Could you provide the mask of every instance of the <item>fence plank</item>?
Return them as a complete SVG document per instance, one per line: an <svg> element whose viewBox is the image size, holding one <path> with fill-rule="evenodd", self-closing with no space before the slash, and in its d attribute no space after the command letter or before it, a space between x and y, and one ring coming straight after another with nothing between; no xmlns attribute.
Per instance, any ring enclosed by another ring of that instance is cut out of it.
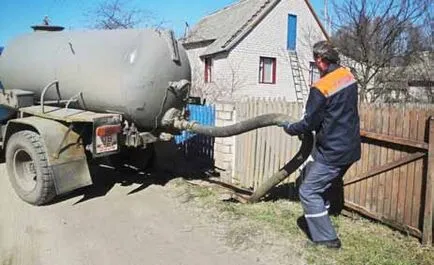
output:
<svg viewBox="0 0 434 265"><path fill-rule="evenodd" d="M406 191L407 191L406 186L408 185L407 181L408 181L408 165L404 165L400 167L399 186L397 212L397 221L404 224L405 207ZM410 118L409 111L405 111L405 109L401 107L402 114L401 119L403 123L401 135L402 138L407 138L408 140L409 134L409 128ZM402 145L400 157L402 158L408 155L408 147Z"/></svg>
<svg viewBox="0 0 434 265"><path fill-rule="evenodd" d="M300 119L303 117L305 110L304 104L296 102L294 103L296 111L296 116ZM292 144L294 147L294 152L292 153L292 157L296 155L296 154L299 150L301 145L301 142L298 137L292 137ZM300 176L300 171L296 171L294 175L294 180Z"/></svg>
<svg viewBox="0 0 434 265"><path fill-rule="evenodd" d="M378 191L377 212L379 213L383 213L384 209L384 202L386 199L386 194L385 190L388 183L386 183L386 173L383 173L378 176L379 180L378 185ZM379 132L382 134L387 134L387 132L389 125L389 109L390 108L386 107L385 108L381 108L381 110L379 111L381 118L377 119L382 123L376 125L380 127ZM382 145L381 145L379 150L380 154L379 159L379 165L383 165L387 163L387 148Z"/></svg>
<svg viewBox="0 0 434 265"><path fill-rule="evenodd" d="M249 188L248 181L248 161L253 154L247 150L247 146L251 143L250 138L251 140L251 132L248 132L248 133L241 135L243 141L241 141L242 145L240 148L242 155L239 155L243 157L241 164L242 168L242 177L241 175L242 183L242 187L246 187ZM246 120L249 116L250 109L251 107L248 101L244 101L243 105L244 113L243 120Z"/></svg>
<svg viewBox="0 0 434 265"><path fill-rule="evenodd" d="M248 188L253 187L252 182L252 178L253 176L254 164L251 162L254 161L255 153L251 151L256 149L255 148L255 137L256 131L252 131L247 134L245 146L245 153L248 156L245 162L246 166L245 185ZM255 110L256 105L253 99L248 99L247 104L248 104L247 109L247 114L246 119L248 119L252 117Z"/></svg>
<svg viewBox="0 0 434 265"><path fill-rule="evenodd" d="M426 193L425 200L424 215L423 228L423 232L422 243L431 245L432 241L433 215L433 200L434 190L433 192L434 187L433 183L434 179L434 121L431 117L429 124L429 143L428 164L426 186L425 195Z"/></svg>
<svg viewBox="0 0 434 265"><path fill-rule="evenodd" d="M289 140L287 143L287 151L288 157L290 157L292 158L297 150L297 144L295 138L297 137L292 137L288 135ZM291 113L291 116L297 119L299 116L299 107L295 102L290 105L289 106L289 113ZM294 173L291 177L291 180L294 180L296 176Z"/></svg>
<svg viewBox="0 0 434 265"><path fill-rule="evenodd" d="M278 170L279 156L280 155L279 150L279 138L280 131L278 131L276 126L272 126L270 129L271 133L272 148L271 149L272 154L270 162L271 172L273 173L277 171ZM275 99L274 98L272 105L273 114L274 113L280 113L279 105L279 101Z"/></svg>
<svg viewBox="0 0 434 265"><path fill-rule="evenodd" d="M244 170L243 183L244 187L248 188L252 187L251 186L250 180L252 172L251 160L254 155L251 148L252 148L253 143L252 139L253 135L254 132L249 132L244 135L244 137L243 148L245 156L244 157ZM246 114L245 119L249 119L251 115L254 105L250 98L245 101L246 107L245 105Z"/></svg>
<svg viewBox="0 0 434 265"><path fill-rule="evenodd" d="M245 173L243 165L244 165L242 157L246 155L246 153L243 153L243 142L245 138L244 135L239 135L235 136L235 143L236 147L235 154L235 173L236 177L238 180L238 185L243 185L244 183L244 177ZM245 106L244 102L237 102L236 107L236 121L238 122L244 120L246 115L245 111Z"/></svg>
<svg viewBox="0 0 434 265"><path fill-rule="evenodd" d="M260 180L264 172L265 144L265 140L264 133L265 129L262 128L258 130L258 143L260 148L259 155L259 160L257 174L255 179L256 183L255 190L260 184ZM265 103L263 99L258 106L259 106L259 111L264 114L265 105L264 107Z"/></svg>
<svg viewBox="0 0 434 265"><path fill-rule="evenodd" d="M392 220L392 212L393 190L393 170L392 170L386 173L386 183L389 183L386 186L384 195L386 199L384 203L384 210L383 215L387 217L388 219ZM389 125L387 129L387 134L390 135L394 135L396 126L396 115L397 117L396 109L390 106L389 111L389 121L388 123ZM389 163L393 161L395 157L395 152L392 148L388 148L387 153L387 163Z"/></svg>
<svg viewBox="0 0 434 265"><path fill-rule="evenodd" d="M277 152L276 137L274 129L275 129L274 126L270 126L269 128L268 126L268 135L270 144L269 153L270 151L268 163L269 171L269 173L264 177L268 179L273 173L274 172L274 168L275 156ZM270 102L271 106L270 107L270 113L277 113L276 108L276 99L272 99Z"/></svg>
<svg viewBox="0 0 434 265"><path fill-rule="evenodd" d="M349 186L344 186L344 197L346 201L350 201L353 202L353 200L352 196L354 192L354 185L347 185ZM353 179L355 164L353 164L348 170L345 175L344 177L344 181L351 180Z"/></svg>
<svg viewBox="0 0 434 265"><path fill-rule="evenodd" d="M354 177L356 177L360 174L362 173L362 165L364 150L365 146L362 142L361 147L361 159L356 163L355 168L355 173ZM361 183L356 183L354 186L354 193L352 202L356 204L360 204L360 203ZM364 130L363 123L363 118L368 105L364 104L360 104L360 128Z"/></svg>
<svg viewBox="0 0 434 265"><path fill-rule="evenodd" d="M241 138L240 135L236 136L235 137L235 163L234 168L235 172L234 174L237 182L234 183L239 186L242 182L241 178L242 174L240 170L241 160L241 155L242 157L241 150L241 146L240 142ZM243 111L244 111L242 107L241 102L238 102L235 107L236 111L235 112L236 117L235 120L237 122L241 120L243 115Z"/></svg>
<svg viewBox="0 0 434 265"><path fill-rule="evenodd" d="M391 169L395 169L419 159L425 156L425 153L419 152L415 152L417 153L410 154L396 161L390 162L392 163L387 163L381 166L377 167L371 169L367 172L357 176L357 178L350 180L345 182L345 185L347 185L367 180L375 176Z"/></svg>
<svg viewBox="0 0 434 265"><path fill-rule="evenodd" d="M422 202L422 192L423 170L424 164L422 159L416 162L415 167L415 176L413 188L412 209L412 216L411 223L413 227L417 227L421 229L420 223L420 215L422 207L421 208ZM415 128L417 131L417 141L424 141L425 139L426 125L426 121L428 117L426 110L418 110L417 124L417 128Z"/></svg>
<svg viewBox="0 0 434 265"><path fill-rule="evenodd" d="M269 126L271 127L267 127L267 131L268 137L267 141L269 142L269 154L267 163L268 165L268 174L264 176L264 180L269 178L274 172L274 157L276 150L275 148L277 147L276 143L276 139L274 133L274 126ZM276 105L275 99L271 100L270 101L269 112L272 113L276 113L276 108L275 103Z"/></svg>
<svg viewBox="0 0 434 265"><path fill-rule="evenodd" d="M257 187L262 184L263 179L266 174L266 170L268 170L266 167L266 162L268 145L267 130L267 128L261 128L259 131L260 136L261 150L261 163L259 172L257 180ZM264 100L263 99L261 106L262 107L261 111L262 113L266 113L267 111L268 101Z"/></svg>
<svg viewBox="0 0 434 265"><path fill-rule="evenodd" d="M373 210L378 213L382 213L379 210L380 201L383 201L384 193L384 180L381 176L377 176L374 180L374 190L373 190L375 199L373 203ZM377 133L382 133L383 123L382 125L383 119L382 114L382 108L377 105L376 104L375 113L375 120L374 125L376 134ZM375 167L380 167L382 164L382 154L383 148L381 145L375 144L375 153L376 155L374 160L375 162Z"/></svg>
<svg viewBox="0 0 434 265"><path fill-rule="evenodd" d="M278 143L278 151L277 168L279 169L283 166L285 158L284 148L284 144L286 141L285 136L282 129L278 128L277 129L278 133L277 134L278 140L277 145ZM283 114L287 114L285 111L284 104L282 100L279 100L277 104L278 108L278 112Z"/></svg>
<svg viewBox="0 0 434 265"><path fill-rule="evenodd" d="M259 131L260 130L254 130L253 133L253 147L254 147L256 151L252 157L251 162L252 172L250 182L251 180L251 185L254 189L256 187L256 183L258 171L258 168L259 162L257 162L257 157L260 155L258 149L260 144L258 139ZM259 115L260 111L260 103L259 99L255 99L254 102L254 108L252 113L250 117L254 117Z"/></svg>
<svg viewBox="0 0 434 265"><path fill-rule="evenodd" d="M360 172L358 173L364 173L368 171L369 155L369 144L363 141L362 146L362 157L361 161L362 167ZM359 183L360 187L360 191L358 204L364 208L367 208L367 202L366 204L367 194L367 181L362 181ZM364 129L369 131L369 116L371 112L371 108L369 106L363 113L361 117L361 125Z"/></svg>
<svg viewBox="0 0 434 265"><path fill-rule="evenodd" d="M279 128L277 128L278 133L277 134L277 139L278 149L277 147L278 153L277 166L280 170L281 165L282 166L284 158L284 150L283 146L286 139L284 139L282 132L283 130ZM279 100L277 103L278 109L278 113L286 114L284 108L282 100Z"/></svg>
<svg viewBox="0 0 434 265"><path fill-rule="evenodd" d="M290 156L290 137L285 132L281 131L282 136L284 140L282 143L282 148L283 156L281 162L281 167L285 164ZM283 111L284 113L288 114L288 116L292 115L291 110L292 103L286 102L282 105ZM287 183L290 181L290 178L289 178L284 182Z"/></svg>
<svg viewBox="0 0 434 265"><path fill-rule="evenodd" d="M407 165L407 175L406 196L405 201L404 220L405 224L410 225L412 224L411 219L412 221L412 207L413 203L412 199L413 189L415 178L415 162L414 162ZM409 139L413 140L417 140L417 111L416 109L412 109L409 111L409 119L410 117L409 126Z"/></svg>
<svg viewBox="0 0 434 265"><path fill-rule="evenodd" d="M399 175L400 171L399 168L393 170L392 173L391 184L392 182L391 201L391 219L393 220L397 220L397 209L398 201L399 179ZM394 111L395 116L393 117L395 121L395 127L391 129L394 131L392 132L394 136L400 136L399 131L402 131L402 118L400 109L395 109L395 113ZM400 157L400 151L394 149L393 156L393 160L398 160Z"/></svg>
<svg viewBox="0 0 434 265"><path fill-rule="evenodd" d="M271 174L270 163L271 150L272 144L271 138L270 127L267 127L263 129L264 144L264 165L263 174L261 174L259 184L260 182L260 186ZM265 103L265 109L264 113L266 113L270 112L271 103L270 100L266 100Z"/></svg>
<svg viewBox="0 0 434 265"><path fill-rule="evenodd" d="M255 189L256 189L259 183L259 179L261 174L263 174L263 164L264 150L263 133L263 129L258 129L257 132L257 139L256 137L257 145L257 154L255 166L254 185ZM258 111L259 113L263 113L263 100L259 101L258 102Z"/></svg>
<svg viewBox="0 0 434 265"><path fill-rule="evenodd" d="M380 134L374 132L370 132L363 130L362 129L360 133L362 137L389 143L392 143L405 146L423 149L428 149L428 144L420 141L410 140L412 139L406 139L399 137Z"/></svg>
<svg viewBox="0 0 434 265"><path fill-rule="evenodd" d="M352 185L346 186L344 192L345 200L352 202L355 202L356 198L356 194L358 193L356 190L358 183L356 185ZM344 180L346 181L350 181L354 179L357 175L357 170L360 164L360 160L358 161L352 165L345 175ZM363 104L361 104L360 103L358 112L360 117L361 109L363 108Z"/></svg>
<svg viewBox="0 0 434 265"><path fill-rule="evenodd" d="M376 194L377 188L376 186L377 178L368 178L367 181L367 202L366 204L367 208L376 213L376 207L374 207L377 198ZM374 144L369 143L368 164L367 169L368 173L372 168L376 168L377 146ZM377 128L376 127L376 121L378 121L378 117L375 115L377 114L375 105L370 108L368 119L369 126L369 130L376 132Z"/></svg>

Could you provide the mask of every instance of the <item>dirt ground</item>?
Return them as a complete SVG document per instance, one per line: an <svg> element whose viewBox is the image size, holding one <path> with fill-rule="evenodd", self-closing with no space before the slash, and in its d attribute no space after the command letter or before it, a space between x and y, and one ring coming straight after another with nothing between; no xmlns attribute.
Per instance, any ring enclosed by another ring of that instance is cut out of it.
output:
<svg viewBox="0 0 434 265"><path fill-rule="evenodd" d="M229 264L233 265L264 264L305 264L299 256L293 254L289 246L283 241L275 241L274 236L265 232L247 236L243 239L258 243L250 244L235 248L227 240L229 226L223 223L218 224L212 221L207 213L202 214L184 202L184 198L169 180L155 176L132 174L124 175L111 169L97 168L93 173L95 185L77 191L46 206L40 207L32 206L20 200L13 190L8 180L4 164L1 164L0 172L0 265L37 265L54 264L58 265L117 264L150 264L154 265L183 264L189 265L198 264Z"/></svg>

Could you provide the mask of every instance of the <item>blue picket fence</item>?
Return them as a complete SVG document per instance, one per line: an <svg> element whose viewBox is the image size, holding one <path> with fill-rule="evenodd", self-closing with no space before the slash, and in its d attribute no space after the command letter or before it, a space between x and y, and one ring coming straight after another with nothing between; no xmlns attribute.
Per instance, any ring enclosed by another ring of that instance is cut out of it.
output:
<svg viewBox="0 0 434 265"><path fill-rule="evenodd" d="M211 105L187 105L187 109L190 113L189 118L190 121L195 121L200 124L203 125L207 125L214 126L215 124L215 107ZM188 131L184 131L180 134L182 135L175 136L176 145L177 144L182 144L184 143L195 136L197 135Z"/></svg>
<svg viewBox="0 0 434 265"><path fill-rule="evenodd" d="M199 159L211 162L214 158L214 138L212 137L202 135L198 135L187 131L183 131L181 135L175 136L175 140L176 144L182 147L187 157L194 158L199 158ZM202 125L215 126L215 107L212 105L196 105L190 104L186 107L190 114L189 117L189 121L194 121Z"/></svg>

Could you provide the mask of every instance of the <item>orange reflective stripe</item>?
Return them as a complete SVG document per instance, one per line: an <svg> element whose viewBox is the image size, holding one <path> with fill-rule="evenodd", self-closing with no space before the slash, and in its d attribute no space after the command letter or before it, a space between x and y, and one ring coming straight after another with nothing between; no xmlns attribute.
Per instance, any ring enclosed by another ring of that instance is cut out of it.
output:
<svg viewBox="0 0 434 265"><path fill-rule="evenodd" d="M312 85L315 87L325 96L328 97L334 94L344 88L356 82L355 78L349 70L345 68L340 68L328 74Z"/></svg>

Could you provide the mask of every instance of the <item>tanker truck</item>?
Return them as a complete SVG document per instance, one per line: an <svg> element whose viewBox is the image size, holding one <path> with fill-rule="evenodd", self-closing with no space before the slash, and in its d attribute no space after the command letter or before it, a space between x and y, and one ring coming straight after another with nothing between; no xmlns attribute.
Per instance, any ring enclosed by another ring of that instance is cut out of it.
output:
<svg viewBox="0 0 434 265"><path fill-rule="evenodd" d="M160 31L151 29L95 30L85 32L63 31L61 27L51 26L35 26L35 31L15 38L6 46L0 58L0 102L2 106L1 125L1 144L4 150L7 170L12 185L19 197L30 204L39 205L47 203L58 195L92 184L88 164L89 160L103 157L120 158L123 152L151 148L153 142L170 139L170 133L177 132L162 126L161 121L166 112L181 114L189 95L190 67L185 50L178 43L172 31Z"/></svg>
<svg viewBox="0 0 434 265"><path fill-rule="evenodd" d="M221 127L205 126L186 119L185 107L189 99L191 71L186 52L175 38L173 32L149 29L95 30L82 32L64 31L62 27L52 26L33 26L34 32L17 37L7 44L0 58L0 142L6 161L6 166L10 181L15 191L22 200L34 205L46 204L56 196L92 184L88 163L96 159L108 158L116 164L135 156L137 150L149 150L156 141L169 141L173 135L183 130L214 137L229 137L260 128L295 121L289 114L266 114L228 126ZM308 158L313 144L313 135L305 135L299 152L283 167L266 181L251 195L233 197L243 202L255 202L292 173Z"/></svg>

